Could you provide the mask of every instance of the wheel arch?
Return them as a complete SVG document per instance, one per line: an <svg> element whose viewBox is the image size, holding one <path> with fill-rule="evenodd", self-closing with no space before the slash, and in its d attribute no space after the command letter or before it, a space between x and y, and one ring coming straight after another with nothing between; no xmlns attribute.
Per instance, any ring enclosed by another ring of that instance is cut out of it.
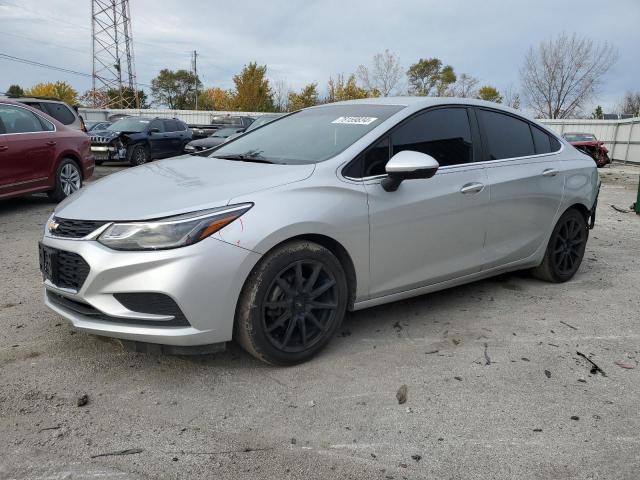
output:
<svg viewBox="0 0 640 480"><path fill-rule="evenodd" d="M347 303L348 311L352 309L355 302L357 287L357 277L354 263L346 248L338 241L331 237L323 234L313 233L306 233L288 237L280 241L272 246L264 253L263 258L276 248L288 242L299 240L304 240L316 243L328 249L338 260L344 269L346 278L349 298Z"/></svg>
<svg viewBox="0 0 640 480"><path fill-rule="evenodd" d="M55 166L53 174L55 178L55 174L56 176L61 163L65 160L69 160L73 161L76 165L79 171L81 177L84 182L85 179L81 161L78 155L71 151L63 151L59 156L57 161L55 162Z"/></svg>

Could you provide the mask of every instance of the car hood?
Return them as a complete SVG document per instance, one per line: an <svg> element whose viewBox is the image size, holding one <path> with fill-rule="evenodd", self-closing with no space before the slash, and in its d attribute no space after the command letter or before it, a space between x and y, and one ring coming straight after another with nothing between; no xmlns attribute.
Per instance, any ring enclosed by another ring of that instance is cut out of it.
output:
<svg viewBox="0 0 640 480"><path fill-rule="evenodd" d="M163 217L227 205L232 198L306 179L313 173L315 165L290 165L268 164L218 159L205 157L185 155L151 163L112 174L86 186L59 204L54 214L61 218L92 220L143 220Z"/></svg>
<svg viewBox="0 0 640 480"><path fill-rule="evenodd" d="M98 137L101 139L111 140L123 134L129 137L142 134L139 132L128 132L124 131L102 130L98 130L96 131L89 131L88 134L93 140L93 137Z"/></svg>

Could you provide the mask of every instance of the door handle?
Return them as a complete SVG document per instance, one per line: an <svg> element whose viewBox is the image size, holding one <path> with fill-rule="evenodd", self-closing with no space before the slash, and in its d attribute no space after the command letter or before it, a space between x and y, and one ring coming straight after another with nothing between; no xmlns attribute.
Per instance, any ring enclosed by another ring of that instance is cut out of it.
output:
<svg viewBox="0 0 640 480"><path fill-rule="evenodd" d="M54 146L58 143L57 142L52 140L53 141L48 141L47 140L46 145L50 146Z"/></svg>
<svg viewBox="0 0 640 480"><path fill-rule="evenodd" d="M542 176L548 177L552 177L556 176L559 172L557 169L549 168L547 169L546 169L542 172Z"/></svg>
<svg viewBox="0 0 640 480"><path fill-rule="evenodd" d="M0 152L8 150L8 146L4 145L0 145Z"/></svg>
<svg viewBox="0 0 640 480"><path fill-rule="evenodd" d="M464 194L477 193L481 192L484 188L484 184L480 183L468 183L463 186L460 190L460 192Z"/></svg>

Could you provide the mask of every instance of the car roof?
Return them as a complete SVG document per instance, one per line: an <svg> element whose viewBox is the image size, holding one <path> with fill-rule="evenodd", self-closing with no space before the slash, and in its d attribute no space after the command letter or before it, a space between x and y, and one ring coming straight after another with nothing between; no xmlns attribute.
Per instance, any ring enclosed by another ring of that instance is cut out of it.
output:
<svg viewBox="0 0 640 480"><path fill-rule="evenodd" d="M57 103L67 103L59 99L50 97L42 97L34 96L36 97L28 96L22 96L20 97L7 97L10 99L16 101L20 103L24 101L44 102Z"/></svg>
<svg viewBox="0 0 640 480"><path fill-rule="evenodd" d="M393 105L405 107L412 107L417 110L433 106L458 104L493 108L516 114L517 115L527 117L524 112L508 107L504 105L477 99L469 98L445 97L404 96L397 96L395 97L381 97L342 101L333 103L326 105L347 105L351 104L384 105Z"/></svg>
<svg viewBox="0 0 640 480"><path fill-rule="evenodd" d="M586 132L566 132L562 134L565 135L587 135L596 136L592 133Z"/></svg>
<svg viewBox="0 0 640 480"><path fill-rule="evenodd" d="M40 110L33 107L12 99L0 97L0 104L14 105L28 110L35 114L43 117L47 120L51 122L55 125L57 130L68 128L68 127L46 113Z"/></svg>

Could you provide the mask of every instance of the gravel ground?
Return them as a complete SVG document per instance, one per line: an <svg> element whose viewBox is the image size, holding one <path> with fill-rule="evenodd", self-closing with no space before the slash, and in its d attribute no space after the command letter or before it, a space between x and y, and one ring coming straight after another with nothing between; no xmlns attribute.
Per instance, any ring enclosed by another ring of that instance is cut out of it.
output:
<svg viewBox="0 0 640 480"><path fill-rule="evenodd" d="M346 478L637 479L640 466L640 352L640 216L613 210L612 205L626 209L635 199L640 168L616 166L600 171L603 179L598 222L592 232L583 264L574 280L562 285L545 284L522 274L512 274L348 315L339 335L314 361L292 368L271 368L251 358L233 344L222 354L193 358L129 353L112 341L72 331L66 321L43 308L36 247L43 224L53 208L42 196L0 202L0 437L0 478L58 479L115 478ZM407 402L399 405L395 395L401 385L407 385ZM605 373L590 373L590 365L577 351L589 356ZM116 167L98 167L98 176L114 171ZM129 449L128 455L92 456ZM89 403L78 407L78 399L86 393Z"/></svg>

